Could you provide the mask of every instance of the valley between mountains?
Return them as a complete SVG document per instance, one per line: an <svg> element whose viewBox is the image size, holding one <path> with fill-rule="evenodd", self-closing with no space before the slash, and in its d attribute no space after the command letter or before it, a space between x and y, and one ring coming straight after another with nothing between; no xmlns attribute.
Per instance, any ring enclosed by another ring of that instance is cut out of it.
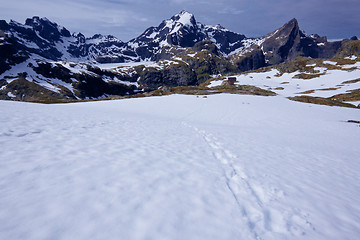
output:
<svg viewBox="0 0 360 240"><path fill-rule="evenodd" d="M293 99L320 103L334 101L336 105L352 104L356 107L360 100L358 92L360 42L355 36L341 41L330 41L316 34L307 34L300 28L296 19L292 19L283 26L263 37L253 38L228 30L220 25L210 26L197 22L194 15L186 11L182 11L169 19L162 21L158 26L146 29L143 34L127 42L122 41L113 36L97 34L91 37L86 37L80 33L71 34L69 30L45 18L35 17L27 19L24 25L13 21L0 21L0 99L9 100L43 102L47 103L97 99L110 99L159 95L175 93L210 94L216 92L225 92L245 94L268 95L280 94ZM248 79L239 81L233 86L219 85L229 76L235 76L239 79ZM261 72L265 74L252 76L252 71ZM314 97L323 97L326 91L326 99L314 99ZM339 98L339 93L347 96ZM248 75L255 81L249 81ZM274 81L266 81L270 77Z"/></svg>

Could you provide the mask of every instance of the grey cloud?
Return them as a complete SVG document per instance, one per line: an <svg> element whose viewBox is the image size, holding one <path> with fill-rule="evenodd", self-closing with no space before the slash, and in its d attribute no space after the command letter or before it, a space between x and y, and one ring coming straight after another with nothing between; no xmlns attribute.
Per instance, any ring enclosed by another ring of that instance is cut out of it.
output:
<svg viewBox="0 0 360 240"><path fill-rule="evenodd" d="M221 1L209 0L201 0L197 1L189 0L110 0L55 0L51 1L39 0L16 0L2 0L2 18L8 20L12 18L23 23L25 18L37 15L46 17L63 25L71 31L80 31L88 35L97 33L112 34L125 41L135 37L143 32L147 27L156 26L163 20L168 18L184 9L194 13L197 20L205 24L220 24L229 29L250 36L262 36L276 29L294 17L298 19L301 28L310 33L318 33L322 35L327 35L331 38L342 38L360 35L359 17L360 7L357 0L275 0L271 1L265 0L225 0Z"/></svg>

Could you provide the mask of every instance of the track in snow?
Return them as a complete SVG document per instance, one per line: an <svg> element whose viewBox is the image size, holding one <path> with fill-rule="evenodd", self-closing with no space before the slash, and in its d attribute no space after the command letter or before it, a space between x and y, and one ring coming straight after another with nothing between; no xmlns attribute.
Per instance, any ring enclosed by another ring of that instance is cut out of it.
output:
<svg viewBox="0 0 360 240"><path fill-rule="evenodd" d="M360 233L359 178L359 127L345 122L349 119L359 119L359 112L355 109L335 108L297 103L278 97L271 98L233 95L219 95L202 98L175 95L171 96L103 102L47 105L0 101L0 239L132 239L136 240L151 239L197 240L212 239L262 239L267 240L278 239L356 239Z"/></svg>
<svg viewBox="0 0 360 240"><path fill-rule="evenodd" d="M306 235L307 231L315 231L315 228L309 220L309 215L299 209L285 209L281 211L272 208L267 204L272 201L276 201L284 197L284 192L276 188L271 188L267 189L258 184L247 176L237 156L227 149L211 134L185 123L182 123L192 128L201 136L211 149L214 157L220 163L228 190L230 191L241 212L243 218L250 234L255 239L261 239L267 232L284 233L289 233L294 236Z"/></svg>

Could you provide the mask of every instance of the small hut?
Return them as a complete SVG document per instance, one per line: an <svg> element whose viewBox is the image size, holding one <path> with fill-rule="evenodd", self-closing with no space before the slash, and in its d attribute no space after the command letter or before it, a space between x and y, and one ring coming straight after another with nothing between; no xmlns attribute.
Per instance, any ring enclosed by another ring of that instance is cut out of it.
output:
<svg viewBox="0 0 360 240"><path fill-rule="evenodd" d="M234 85L236 81L236 77L228 77L228 79L227 80L229 85Z"/></svg>

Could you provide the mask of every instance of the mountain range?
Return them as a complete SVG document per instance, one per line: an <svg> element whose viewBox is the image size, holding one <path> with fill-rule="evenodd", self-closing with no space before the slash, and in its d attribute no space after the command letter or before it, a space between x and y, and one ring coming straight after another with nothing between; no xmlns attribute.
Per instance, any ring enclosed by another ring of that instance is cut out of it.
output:
<svg viewBox="0 0 360 240"><path fill-rule="evenodd" d="M296 19L292 19L279 29L259 38L249 38L242 34L233 32L219 25L211 26L197 22L193 14L186 11L182 11L169 19L163 21L156 27L150 27L139 36L127 42L122 41L114 36L97 34L91 37L86 37L81 33L73 33L46 18L34 17L27 19L23 25L14 21L7 22L0 19L0 99L8 99L28 101L44 100L103 98L112 95L131 95L155 90L164 87L199 85L214 76L251 70L291 61L300 56L314 58L332 58L339 55L348 42L357 41L356 37L340 41L330 42L316 34L310 35L301 30Z"/></svg>

